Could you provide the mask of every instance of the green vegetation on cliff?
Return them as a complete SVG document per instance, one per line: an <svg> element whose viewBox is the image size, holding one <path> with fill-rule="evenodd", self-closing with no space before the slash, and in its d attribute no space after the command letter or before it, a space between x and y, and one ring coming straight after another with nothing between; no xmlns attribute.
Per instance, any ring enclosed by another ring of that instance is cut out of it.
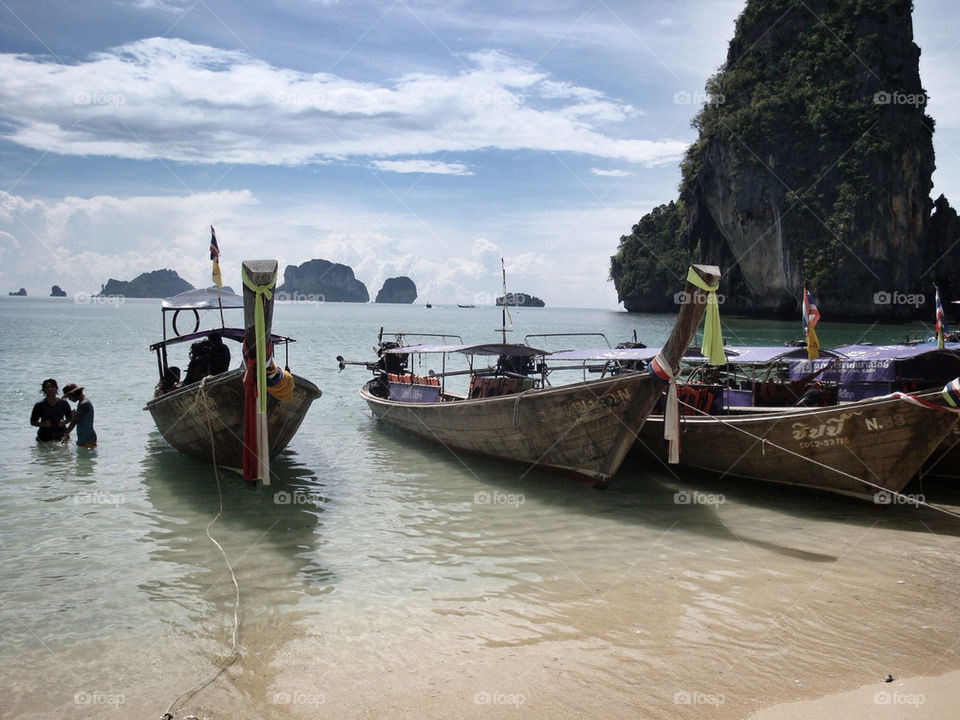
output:
<svg viewBox="0 0 960 720"><path fill-rule="evenodd" d="M617 253L611 259L610 278L614 281L619 298L635 298L629 310L651 312L675 310L674 293L683 287L686 269L691 259L689 251L681 247L680 241L685 220L682 204L672 201L654 209L633 226L631 235L621 236Z"/></svg>

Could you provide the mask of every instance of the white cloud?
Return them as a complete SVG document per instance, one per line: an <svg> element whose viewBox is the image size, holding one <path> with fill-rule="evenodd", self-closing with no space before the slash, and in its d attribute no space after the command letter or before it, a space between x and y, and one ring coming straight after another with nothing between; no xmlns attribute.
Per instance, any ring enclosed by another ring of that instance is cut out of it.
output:
<svg viewBox="0 0 960 720"><path fill-rule="evenodd" d="M679 140L624 138L607 135L601 126L630 119L637 111L596 91L552 81L532 66L493 51L468 56L472 66L455 75L412 73L384 86L323 73L307 73L272 66L247 55L171 38L152 38L129 43L70 66L21 54L0 54L0 103L6 139L30 148L62 154L169 160L193 163L241 163L291 165L361 157L385 158L480 150L490 148L580 153L652 166L675 163L687 145Z"/></svg>
<svg viewBox="0 0 960 720"><path fill-rule="evenodd" d="M632 174L630 172L623 170L605 170L597 168L591 168L590 172L594 175L602 177L626 177Z"/></svg>
<svg viewBox="0 0 960 720"><path fill-rule="evenodd" d="M641 208L599 208L489 217L487 228L503 237L487 236L469 220L464 227L433 223L426 227L422 218L345 206L341 199L281 207L260 203L250 191L208 193L177 197L162 196L67 198L52 201L30 200L0 191L0 287L4 293L25 286L31 295L46 295L54 283L69 293L96 292L110 278L129 280L144 272L168 267L196 286L210 284L210 265L207 252L210 224L216 225L224 282L236 286L242 259L267 255L278 258L282 269L317 257L351 266L373 297L387 278L405 274L414 279L422 299L440 303L490 304L501 287L500 259L505 258L510 289L539 295L552 306L614 307L617 301L605 279L609 255L615 250L615 240L643 214Z"/></svg>
<svg viewBox="0 0 960 720"><path fill-rule="evenodd" d="M419 159L412 159L408 160L384 161L376 161L372 164L378 169L387 172L406 173L416 173L450 175L473 175L468 166L461 163L448 163Z"/></svg>

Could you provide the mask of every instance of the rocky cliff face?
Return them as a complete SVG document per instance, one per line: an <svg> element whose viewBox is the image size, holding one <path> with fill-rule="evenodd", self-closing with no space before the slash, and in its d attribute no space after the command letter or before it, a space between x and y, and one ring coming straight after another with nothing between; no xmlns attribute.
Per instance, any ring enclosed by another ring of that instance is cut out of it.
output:
<svg viewBox="0 0 960 720"><path fill-rule="evenodd" d="M678 211L682 217L674 243L687 252L683 261L671 256L664 260L678 276L691 259L718 264L724 271L725 311L759 315L796 315L804 282L832 316L904 317L917 311L913 306L876 302L877 294L930 292L940 270L937 260L952 242L930 231L933 121L924 113L926 101L918 73L919 48L913 42L910 0L749 0L737 23L725 65L706 85L710 99L693 121L700 134L684 159ZM610 271L627 310L650 302L649 294L627 282L615 256ZM635 234L621 239L620 259L624 261L630 243L639 241ZM660 223L653 234L667 229Z"/></svg>
<svg viewBox="0 0 960 720"><path fill-rule="evenodd" d="M122 281L110 278L101 291L99 296L120 296L132 298L158 298L169 297L194 288L191 284L181 278L176 271L164 269L141 274L131 281Z"/></svg>
<svg viewBox="0 0 960 720"><path fill-rule="evenodd" d="M412 304L416 299L418 294L415 283L409 277L401 276L400 277L388 278L381 289L378 293L375 300L376 303L395 303Z"/></svg>
<svg viewBox="0 0 960 720"><path fill-rule="evenodd" d="M328 302L369 302L369 296L366 286L354 277L353 271L350 267L320 259L314 259L297 266L288 265L284 272L284 283L277 290L290 296L306 295L318 297Z"/></svg>

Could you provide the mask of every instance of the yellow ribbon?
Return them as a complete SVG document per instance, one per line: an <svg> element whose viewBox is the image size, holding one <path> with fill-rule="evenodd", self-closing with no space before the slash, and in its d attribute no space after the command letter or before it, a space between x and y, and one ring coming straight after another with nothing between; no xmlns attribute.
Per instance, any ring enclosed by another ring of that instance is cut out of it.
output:
<svg viewBox="0 0 960 720"><path fill-rule="evenodd" d="M719 285L708 286L692 267L688 270L687 281L703 291L707 293L707 304L704 322L704 329L701 348L702 354L707 357L709 365L725 365L727 361L723 348L723 342L718 303L716 295Z"/></svg>
<svg viewBox="0 0 960 720"><path fill-rule="evenodd" d="M243 285L255 294L254 320L256 349L256 373L258 400L258 413L266 413L267 402L266 381L266 359L265 352L266 348L264 303L272 297L271 289L275 283L275 278L268 285L258 286L251 281L241 264L241 274Z"/></svg>

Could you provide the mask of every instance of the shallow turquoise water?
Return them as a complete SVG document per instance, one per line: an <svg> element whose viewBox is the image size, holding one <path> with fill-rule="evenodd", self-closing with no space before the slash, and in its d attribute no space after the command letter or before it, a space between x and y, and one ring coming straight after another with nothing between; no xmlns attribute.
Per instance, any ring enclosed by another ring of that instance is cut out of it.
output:
<svg viewBox="0 0 960 720"><path fill-rule="evenodd" d="M374 422L356 392L368 374L358 367L338 373L335 356L369 360L378 331L458 332L468 341L490 340L501 323L497 308L305 304L278 305L274 330L298 338L291 350L290 366L324 390L288 450L274 463L274 486L250 489L229 472L218 475L225 513L211 529L235 570L241 593L241 658L215 683L176 709L201 716L315 717L321 705L330 716L486 717L523 708L524 716L557 717L559 707L602 715L612 705L632 716L696 713L682 698L722 695L731 717L783 692L818 688L836 675L872 682L876 667L920 674L958 667L948 646L960 636L960 522L913 508L879 509L785 490L676 474L633 456L608 491L598 492L563 477L461 456L406 438ZM0 355L6 412L0 419L6 452L0 470L0 656L7 717L102 717L104 709L158 717L176 697L203 681L230 652L234 588L221 555L204 532L220 506L214 470L169 449L142 408L157 379L155 360L146 347L160 337L158 300L76 304L70 299L0 298ZM99 448L38 447L28 420L43 377L82 384L95 406ZM653 346L667 337L672 317L549 308L513 310L515 341L528 332L603 331L614 344L633 335ZM724 320L729 344L777 344L797 338L799 324L732 319ZM823 324L821 344L898 340L921 327L840 325ZM950 485L921 488L954 507L960 496ZM680 491L694 491L716 502L678 504Z"/></svg>

